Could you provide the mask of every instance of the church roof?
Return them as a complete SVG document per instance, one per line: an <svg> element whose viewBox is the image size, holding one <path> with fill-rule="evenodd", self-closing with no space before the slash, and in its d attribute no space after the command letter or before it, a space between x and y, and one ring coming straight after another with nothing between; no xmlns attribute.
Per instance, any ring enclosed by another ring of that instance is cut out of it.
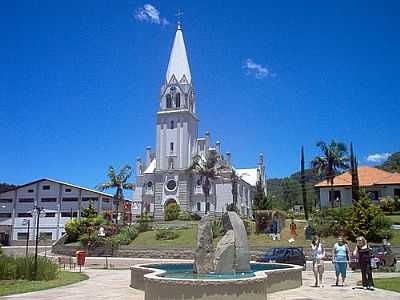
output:
<svg viewBox="0 0 400 300"><path fill-rule="evenodd" d="M144 174L149 174L154 173L154 172L156 168L156 159L154 158L144 172Z"/></svg>
<svg viewBox="0 0 400 300"><path fill-rule="evenodd" d="M249 184L253 186L256 186L257 182L257 177L258 175L257 168L254 168L250 169L236 169L236 172L240 178L247 182Z"/></svg>
<svg viewBox="0 0 400 300"><path fill-rule="evenodd" d="M185 45L181 28L179 24L178 24L173 45L171 52L168 66L166 75L166 79L167 83L171 80L172 76L175 76L176 80L180 82L184 75L188 82L191 83L191 77L189 65L187 57Z"/></svg>
<svg viewBox="0 0 400 300"><path fill-rule="evenodd" d="M359 185L362 187L366 187L376 185L381 185L400 184L400 173L392 173L372 167L364 166L358 168ZM333 186L352 186L351 172L349 171L335 177L333 181ZM315 187L331 187L330 183L325 180L315 185Z"/></svg>

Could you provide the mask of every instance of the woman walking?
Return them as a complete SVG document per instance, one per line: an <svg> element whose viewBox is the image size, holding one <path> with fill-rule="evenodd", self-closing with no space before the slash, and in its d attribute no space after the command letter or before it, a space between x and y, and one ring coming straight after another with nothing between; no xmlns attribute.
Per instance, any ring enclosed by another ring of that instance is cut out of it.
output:
<svg viewBox="0 0 400 300"><path fill-rule="evenodd" d="M345 286L346 272L347 266L349 259L350 250L347 244L344 240L343 237L339 237L337 241L333 247L332 254L332 263L334 264L336 273L336 286L340 285L339 284L339 278L341 275L342 282L341 286Z"/></svg>
<svg viewBox="0 0 400 300"><path fill-rule="evenodd" d="M312 241L311 245L313 262L313 270L315 278L315 287L323 287L322 281L323 277L324 269L323 259L325 258L325 250L321 242L319 233L317 234Z"/></svg>
<svg viewBox="0 0 400 300"><path fill-rule="evenodd" d="M292 219L291 223L289 229L290 227L290 233L292 238L295 239L297 238L297 227L295 223L294 224L294 219Z"/></svg>
<svg viewBox="0 0 400 300"><path fill-rule="evenodd" d="M374 284L372 276L371 260L372 258L372 251L368 246L366 239L361 236L356 239L357 243L357 245L354 251L354 256L358 256L358 260L360 267L362 275L362 284L364 289L374 290Z"/></svg>

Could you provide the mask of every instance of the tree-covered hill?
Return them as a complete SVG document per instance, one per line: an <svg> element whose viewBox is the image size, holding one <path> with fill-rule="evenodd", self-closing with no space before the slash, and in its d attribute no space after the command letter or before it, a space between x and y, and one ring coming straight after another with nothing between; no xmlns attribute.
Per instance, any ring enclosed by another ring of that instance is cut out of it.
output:
<svg viewBox="0 0 400 300"><path fill-rule="evenodd" d="M16 187L15 185L4 183L0 183L0 193L5 192L12 189Z"/></svg>
<svg viewBox="0 0 400 300"><path fill-rule="evenodd" d="M400 152L395 152L397 153L393 153L384 163L377 167L383 170L390 172L396 172L400 173Z"/></svg>
<svg viewBox="0 0 400 300"><path fill-rule="evenodd" d="M297 204L303 204L301 186L300 176L300 172L296 172L288 177L282 178L275 178L267 179L267 184L268 196L272 201L274 206L278 208L285 209L291 208ZM323 176L316 175L311 169L305 169L305 176L307 196L307 201L310 207L314 206L317 199L316 193L314 187L315 184L323 180Z"/></svg>

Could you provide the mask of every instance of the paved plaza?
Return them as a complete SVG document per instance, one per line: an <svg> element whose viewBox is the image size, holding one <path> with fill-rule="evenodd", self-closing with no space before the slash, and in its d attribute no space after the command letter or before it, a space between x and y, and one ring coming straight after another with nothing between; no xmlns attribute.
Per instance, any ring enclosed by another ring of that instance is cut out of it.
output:
<svg viewBox="0 0 400 300"><path fill-rule="evenodd" d="M85 271L91 279L82 282L64 287L61 287L48 290L17 295L12 296L0 297L3 300L51 300L55 299L72 300L104 299L133 300L144 300L144 292L129 288L130 278L130 270L113 270L89 269ZM354 290L352 288L360 278L361 274L350 272L348 280L349 287L335 287L330 284L334 284L334 272L330 271L325 272L325 286L322 288L316 288L312 287L314 281L312 272L303 272L303 286L299 288L269 295L266 299L271 300L304 300L337 299L341 298L371 300L391 300L400 299L400 293L391 292L378 289L374 291ZM375 277L387 277L400 276L400 273L380 273Z"/></svg>

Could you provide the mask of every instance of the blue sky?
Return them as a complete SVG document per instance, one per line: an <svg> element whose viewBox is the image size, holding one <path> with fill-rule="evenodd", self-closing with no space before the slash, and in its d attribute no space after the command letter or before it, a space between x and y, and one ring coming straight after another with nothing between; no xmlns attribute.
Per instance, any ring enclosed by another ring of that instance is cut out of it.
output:
<svg viewBox="0 0 400 300"><path fill-rule="evenodd" d="M300 146L304 144L307 161L318 155L317 141L334 139L348 143L353 140L361 165L368 164L367 155L391 153L400 150L399 129L400 102L399 63L400 4L396 1L332 1L329 5L320 1L307 1L307 5L297 1L104 1L7 1L0 5L0 34L2 40L0 50L0 181L19 184L44 177L48 177L90 187L104 180L108 165L134 164L136 156L144 154L145 145L155 146L155 122L160 86L163 82L176 25L175 12L183 10L183 29L193 80L197 93L197 107L200 120L199 135L210 129L212 139L221 141L224 152L231 151L235 165L242 167L254 167L259 152L264 152L268 177L284 177L299 169ZM148 2L161 13L140 18L134 17Z"/></svg>

